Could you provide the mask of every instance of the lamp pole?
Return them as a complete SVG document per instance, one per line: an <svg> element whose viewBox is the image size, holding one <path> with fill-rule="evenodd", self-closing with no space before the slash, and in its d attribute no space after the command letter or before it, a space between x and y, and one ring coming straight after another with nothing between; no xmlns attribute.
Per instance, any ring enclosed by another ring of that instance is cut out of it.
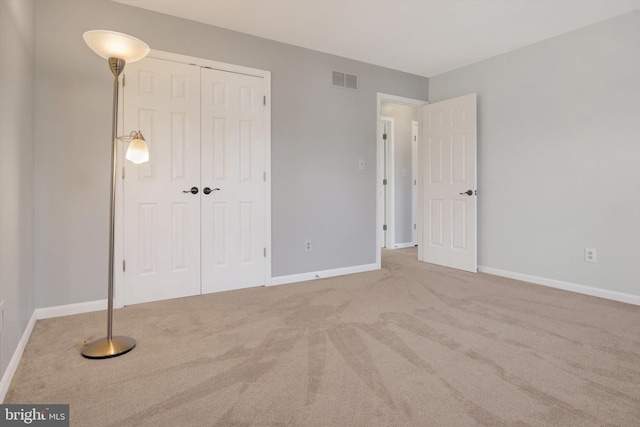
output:
<svg viewBox="0 0 640 427"><path fill-rule="evenodd" d="M114 357L124 354L132 350L136 346L136 341L130 337L122 336L113 336L113 307L114 285L114 275L115 209L116 187L117 147L116 143L117 139L117 127L119 84L119 77L123 70L126 62L120 58L110 57L108 61L111 70L114 76L113 91L112 127L111 146L111 172L110 195L109 238L108 283L107 334L106 338L98 339L87 345L82 349L82 355L87 358L94 359L98 359Z"/></svg>

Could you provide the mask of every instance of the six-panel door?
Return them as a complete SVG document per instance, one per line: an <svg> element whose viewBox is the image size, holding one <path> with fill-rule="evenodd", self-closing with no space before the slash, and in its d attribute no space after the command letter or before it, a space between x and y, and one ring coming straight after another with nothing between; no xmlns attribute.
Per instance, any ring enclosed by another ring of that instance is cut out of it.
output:
<svg viewBox="0 0 640 427"><path fill-rule="evenodd" d="M476 221L476 95L472 94L424 106L422 115L424 139L421 152L422 164L422 238L420 244L420 260L473 272L477 272Z"/></svg>
<svg viewBox="0 0 640 427"><path fill-rule="evenodd" d="M262 78L214 70L163 60L149 58L127 65L124 106L124 129L141 130L149 145L150 161L139 166L125 161L124 200L124 256L126 263L123 291L124 305L264 284L265 211L263 94L264 83ZM195 195L190 190L193 186L199 189Z"/></svg>

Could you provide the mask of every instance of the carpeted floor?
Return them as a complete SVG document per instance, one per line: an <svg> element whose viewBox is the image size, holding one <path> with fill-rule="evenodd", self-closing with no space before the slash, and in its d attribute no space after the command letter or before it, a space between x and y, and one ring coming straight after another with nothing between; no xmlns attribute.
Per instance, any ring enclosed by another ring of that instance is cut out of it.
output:
<svg viewBox="0 0 640 427"><path fill-rule="evenodd" d="M70 403L72 426L556 426L640 426L640 307L584 296L479 273L473 274L417 262L414 248L385 252L381 271L268 288L257 288L132 306L116 311L114 332L136 338L139 344L131 353L114 359L88 360L79 356L82 344L104 335L107 315L101 312L38 321L4 403Z"/></svg>

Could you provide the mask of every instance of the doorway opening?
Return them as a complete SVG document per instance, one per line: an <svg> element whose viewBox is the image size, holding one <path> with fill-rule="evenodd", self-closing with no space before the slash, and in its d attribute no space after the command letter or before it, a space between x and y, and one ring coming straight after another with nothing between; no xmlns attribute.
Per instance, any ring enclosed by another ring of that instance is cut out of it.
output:
<svg viewBox="0 0 640 427"><path fill-rule="evenodd" d="M377 116L378 120L377 145L377 265L381 266L381 248L396 249L416 246L419 226L418 199L420 181L419 176L419 127L420 107L429 104L425 101L386 94L377 93Z"/></svg>

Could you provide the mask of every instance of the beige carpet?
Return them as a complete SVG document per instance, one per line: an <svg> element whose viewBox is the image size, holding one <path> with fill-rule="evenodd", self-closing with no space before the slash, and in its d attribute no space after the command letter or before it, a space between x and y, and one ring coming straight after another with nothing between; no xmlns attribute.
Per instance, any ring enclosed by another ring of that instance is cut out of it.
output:
<svg viewBox="0 0 640 427"><path fill-rule="evenodd" d="M114 333L135 337L139 344L130 354L114 359L91 361L79 356L83 343L104 335L106 320L103 312L38 321L4 403L70 403L71 426L568 426L640 426L640 307L564 292L484 274L471 274L417 262L415 248L384 253L383 270L270 288L259 288L132 306L116 311Z"/></svg>

